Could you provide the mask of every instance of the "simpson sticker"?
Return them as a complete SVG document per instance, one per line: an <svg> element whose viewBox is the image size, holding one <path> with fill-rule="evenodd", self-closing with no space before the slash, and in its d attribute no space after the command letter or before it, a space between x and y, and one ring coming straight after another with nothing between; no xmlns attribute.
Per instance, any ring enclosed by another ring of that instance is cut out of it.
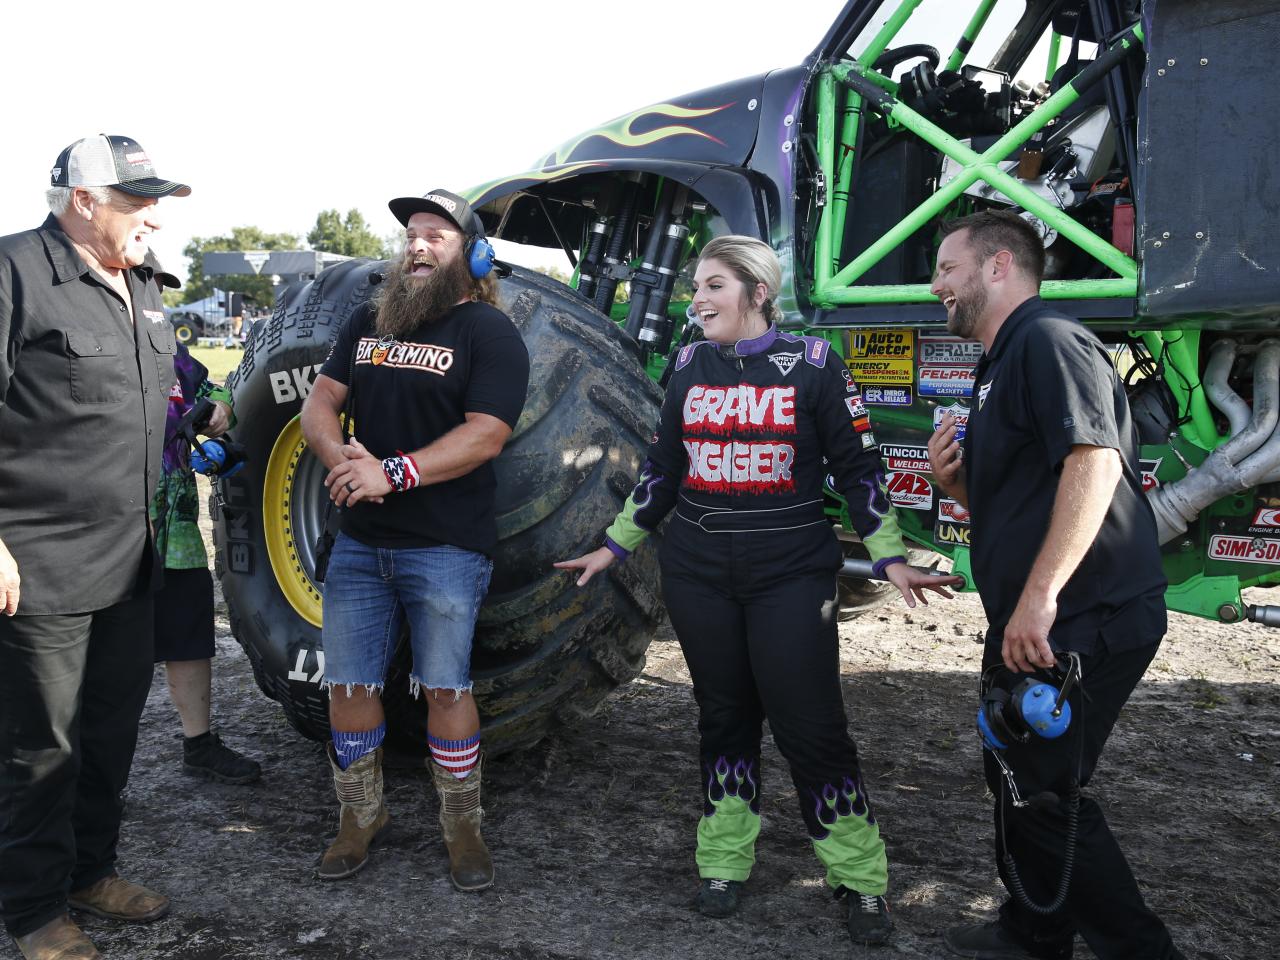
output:
<svg viewBox="0 0 1280 960"><path fill-rule="evenodd" d="M365 337L357 344L356 364L371 364L390 368L418 370L444 376L455 362L453 349L433 345L382 340Z"/></svg>
<svg viewBox="0 0 1280 960"><path fill-rule="evenodd" d="M794 491L794 481L791 473L795 454L794 447L788 443L723 442L715 440L684 440L688 457L687 486L693 489L724 493L735 492L766 493Z"/></svg>
<svg viewBox="0 0 1280 960"><path fill-rule="evenodd" d="M847 359L897 358L910 360L914 355L914 332L908 328L903 329L855 329L849 331Z"/></svg>
<svg viewBox="0 0 1280 960"><path fill-rule="evenodd" d="M956 419L956 429L955 440L959 441L964 439L965 434L971 410L966 406L959 404L953 404L947 407L935 407L933 414L933 426L935 431L940 427L945 415L949 413Z"/></svg>
<svg viewBox="0 0 1280 960"><path fill-rule="evenodd" d="M889 474L886 481L887 492L891 501L895 507L919 510L929 510L933 503L933 489L931 484L925 477L913 472L898 471Z"/></svg>
<svg viewBox="0 0 1280 960"><path fill-rule="evenodd" d="M974 385L974 370L970 367L929 367L921 366L919 370L919 389L921 397L933 397L970 396Z"/></svg>
<svg viewBox="0 0 1280 960"><path fill-rule="evenodd" d="M955 366L974 366L982 356L983 348L980 342L945 336L922 335L919 344L919 360L921 365L936 366L948 365Z"/></svg>
<svg viewBox="0 0 1280 960"><path fill-rule="evenodd" d="M913 402L913 396L911 387L875 386L867 386L862 389L863 402L868 405L891 406L911 406Z"/></svg>
<svg viewBox="0 0 1280 960"><path fill-rule="evenodd" d="M880 453L886 469L892 471L930 472L930 463L927 448L923 447L907 446L891 444L883 444L880 448Z"/></svg>
<svg viewBox="0 0 1280 960"><path fill-rule="evenodd" d="M802 354L798 353L779 353L768 355L769 361L773 363L784 377L788 375L801 358Z"/></svg>
<svg viewBox="0 0 1280 960"><path fill-rule="evenodd" d="M847 361L847 366L856 382L864 387L869 384L910 385L914 382L914 372L911 359L885 359L881 360L852 358Z"/></svg>
<svg viewBox="0 0 1280 960"><path fill-rule="evenodd" d="M957 524L968 525L970 520L969 511L960 503L953 499L944 497L938 499L938 520Z"/></svg>
<svg viewBox="0 0 1280 960"><path fill-rule="evenodd" d="M1227 560L1274 565L1280 565L1280 539L1219 535L1210 538L1208 554L1210 559Z"/></svg>
<svg viewBox="0 0 1280 960"><path fill-rule="evenodd" d="M744 431L791 433L796 432L795 413L795 387L760 387L747 384L726 387L701 385L691 386L685 396L683 407L683 422L687 427L700 428L698 432L722 435Z"/></svg>

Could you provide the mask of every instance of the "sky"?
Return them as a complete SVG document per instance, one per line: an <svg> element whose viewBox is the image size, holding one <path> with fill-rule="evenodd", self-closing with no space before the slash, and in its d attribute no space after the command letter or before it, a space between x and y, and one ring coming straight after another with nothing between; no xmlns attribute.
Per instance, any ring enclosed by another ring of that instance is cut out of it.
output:
<svg viewBox="0 0 1280 960"><path fill-rule="evenodd" d="M188 266L180 251L192 236L215 236L241 224L305 236L321 209L358 209L380 236L399 230L386 200L442 187L457 190L526 169L540 156L576 133L644 105L741 77L801 63L842 9L842 0L794 0L768 5L729 0L573 0L399 3L377 0L359 2L138 2L124 12L79 0L62 0L55 16L40 4L11 4L0 37L0 72L10 133L0 156L0 236L34 227L44 219L49 170L61 149L78 138L98 133L129 135L148 151L160 176L192 185L191 196L162 200L153 248L165 266L184 277ZM962 30L972 6L960 0L927 0L916 15L939 31L944 59ZM501 243L499 255L533 265L558 263L558 254L524 255ZM1003 0L993 21L1016 14L1019 0Z"/></svg>

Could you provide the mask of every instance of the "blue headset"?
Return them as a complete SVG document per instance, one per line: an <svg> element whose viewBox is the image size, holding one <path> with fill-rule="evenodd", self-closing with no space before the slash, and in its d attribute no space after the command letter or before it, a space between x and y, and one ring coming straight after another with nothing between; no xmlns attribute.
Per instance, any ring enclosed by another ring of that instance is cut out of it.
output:
<svg viewBox="0 0 1280 960"><path fill-rule="evenodd" d="M991 668L985 677L977 718L977 727L983 746L992 751L1007 749L1012 743L1029 743L1033 734L1042 739L1056 739L1066 732L1072 721L1072 711L1066 697L1080 679L1080 662L1078 654L1070 653L1064 657L1068 664L1065 670L1055 670L1061 677L1061 688L1032 677L1020 678L1000 665Z"/></svg>
<svg viewBox="0 0 1280 960"><path fill-rule="evenodd" d="M480 279L486 276L494 269L495 251L492 245L483 234L473 234L468 240L464 249L471 278Z"/></svg>

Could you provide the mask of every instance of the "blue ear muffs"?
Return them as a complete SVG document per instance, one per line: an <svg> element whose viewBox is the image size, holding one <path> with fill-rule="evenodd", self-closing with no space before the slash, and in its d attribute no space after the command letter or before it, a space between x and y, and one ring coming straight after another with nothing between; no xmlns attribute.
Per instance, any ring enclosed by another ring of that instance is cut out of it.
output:
<svg viewBox="0 0 1280 960"><path fill-rule="evenodd" d="M495 251L489 241L483 236L475 236L470 239L464 252L467 257L470 275L475 279L479 279L488 275L494 268Z"/></svg>

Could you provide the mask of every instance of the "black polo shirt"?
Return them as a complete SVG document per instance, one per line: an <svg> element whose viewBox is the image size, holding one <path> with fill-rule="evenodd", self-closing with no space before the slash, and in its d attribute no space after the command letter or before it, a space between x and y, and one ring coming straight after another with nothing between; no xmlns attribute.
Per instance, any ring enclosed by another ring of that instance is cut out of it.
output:
<svg viewBox="0 0 1280 960"><path fill-rule="evenodd" d="M1097 538L1058 597L1058 615L1049 638L1054 649L1093 652L1100 643L1111 652L1157 643L1166 630L1165 584L1153 515L1142 491L1136 437L1124 391L1104 346L1087 328L1034 297L1020 305L1007 319L976 368L973 398L964 444L964 458L971 515L973 573L989 621L988 644L999 644L1046 535L1063 461L1074 445L1109 447L1118 450L1124 470Z"/></svg>
<svg viewBox="0 0 1280 960"><path fill-rule="evenodd" d="M424 325L399 340L382 340L375 330L372 307L360 305L341 329L320 373L347 385L354 355L353 413L355 437L378 459L419 450L466 422L466 413L484 413L515 427L524 406L529 377L529 355L522 338L507 315L486 303L469 302L456 306L434 323ZM382 504L363 501L342 512L342 531L369 547L414 548L451 545L490 555L498 542L495 506L497 480L493 464L487 461L461 477L387 495ZM430 478L431 462L419 463L425 481Z"/></svg>
<svg viewBox="0 0 1280 960"><path fill-rule="evenodd" d="M158 479L169 389L174 379L173 356L176 344L149 267L127 271L134 314L108 284L86 265L52 215L40 228L0 238L0 459L0 537L17 561L21 578L20 615L92 612L125 599L150 586L152 568L146 511Z"/></svg>

